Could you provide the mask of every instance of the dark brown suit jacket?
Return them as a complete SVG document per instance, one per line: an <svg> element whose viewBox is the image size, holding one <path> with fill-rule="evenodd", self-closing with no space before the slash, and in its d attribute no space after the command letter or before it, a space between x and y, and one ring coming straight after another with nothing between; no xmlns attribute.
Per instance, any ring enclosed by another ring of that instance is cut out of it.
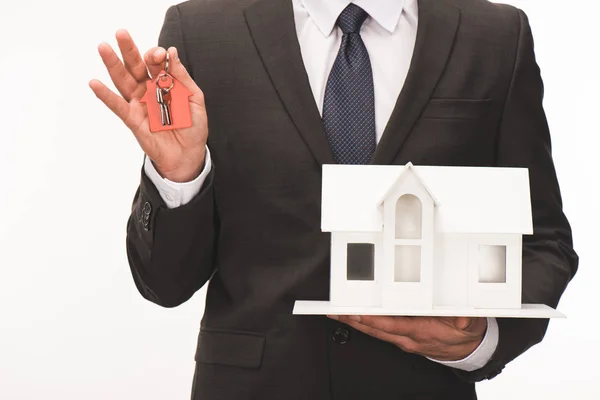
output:
<svg viewBox="0 0 600 400"><path fill-rule="evenodd" d="M164 307L174 307L186 301L210 279L205 313L199 334L193 398L205 400L266 400L475 399L474 382L497 375L507 363L543 339L548 320L499 319L500 339L496 353L486 367L471 373L454 370L352 330L345 345L332 340L332 333L342 325L322 317L293 316L292 309L295 299L328 299L330 236L320 231L321 165L334 162L301 59L290 0L198 0L169 8L160 38L160 46L176 46L185 65L206 95L210 135L208 141L215 166L201 192L187 205L169 210L144 173L128 224L127 251L135 283L144 297ZM548 127L542 107L543 86L534 55L532 36L526 16L518 9L481 0L419 0L419 21L416 46L408 77L374 156L373 164L394 164L529 167L535 234L525 239L523 254L523 301L555 306L577 267L569 225L562 211L561 198L551 155Z"/></svg>

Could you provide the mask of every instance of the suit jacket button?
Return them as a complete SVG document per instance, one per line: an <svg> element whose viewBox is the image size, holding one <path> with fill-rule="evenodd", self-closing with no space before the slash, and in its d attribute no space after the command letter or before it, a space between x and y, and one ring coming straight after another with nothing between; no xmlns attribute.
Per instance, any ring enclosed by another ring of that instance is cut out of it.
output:
<svg viewBox="0 0 600 400"><path fill-rule="evenodd" d="M341 327L334 330L332 337L333 341L338 344L342 345L347 343L350 339L350 331L346 328L341 328Z"/></svg>
<svg viewBox="0 0 600 400"><path fill-rule="evenodd" d="M142 217L141 221L144 231L149 231L149 227L150 215L152 211L152 207L150 203L149 202L145 202L142 208Z"/></svg>

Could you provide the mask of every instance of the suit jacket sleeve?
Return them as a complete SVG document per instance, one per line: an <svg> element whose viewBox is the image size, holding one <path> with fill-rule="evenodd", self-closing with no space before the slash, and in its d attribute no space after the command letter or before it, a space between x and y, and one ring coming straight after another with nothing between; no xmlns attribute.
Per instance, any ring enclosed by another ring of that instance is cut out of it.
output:
<svg viewBox="0 0 600 400"><path fill-rule="evenodd" d="M516 60L498 136L497 151L497 166L524 167L529 168L534 229L534 236L524 236L523 251L523 277L522 298L524 303L541 303L556 307L565 288L577 270L578 258L573 249L571 229L562 209L562 201L551 153L551 146L548 126L542 106L543 88L540 71L535 59L532 34L526 15L519 9L520 31ZM468 381L472 382L494 378L506 364L543 339L548 325L548 319L499 319L499 344L491 360L484 368L468 373L460 371L454 371Z"/></svg>
<svg viewBox="0 0 600 400"><path fill-rule="evenodd" d="M186 301L207 282L214 270L213 256L217 223L214 208L213 189L214 165L200 192L188 204L169 210L157 189L142 169L141 182L135 195L131 215L128 222L126 244L128 258L135 284L140 292L146 299L165 307L174 307ZM178 6L173 6L168 10L159 40L159 45L165 48L172 46L177 47L182 63L187 66L183 35L180 29Z"/></svg>

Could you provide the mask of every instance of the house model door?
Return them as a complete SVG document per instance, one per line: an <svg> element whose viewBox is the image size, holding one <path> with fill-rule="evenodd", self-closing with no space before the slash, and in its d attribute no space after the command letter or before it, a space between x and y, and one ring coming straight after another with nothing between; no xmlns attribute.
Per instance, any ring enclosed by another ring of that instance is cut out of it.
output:
<svg viewBox="0 0 600 400"><path fill-rule="evenodd" d="M386 197L383 202L384 212L384 262L385 268L383 297L382 302L384 307L432 308L433 300L433 255L434 233L434 200L428 191L412 170L408 170L390 193Z"/></svg>

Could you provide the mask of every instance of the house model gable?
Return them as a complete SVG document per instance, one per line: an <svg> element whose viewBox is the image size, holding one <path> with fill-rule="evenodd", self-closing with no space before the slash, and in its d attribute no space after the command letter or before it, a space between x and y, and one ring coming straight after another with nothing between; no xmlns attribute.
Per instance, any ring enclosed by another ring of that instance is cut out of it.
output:
<svg viewBox="0 0 600 400"><path fill-rule="evenodd" d="M519 168L414 166L410 163L404 166L323 165L322 210L321 229L331 233L331 281L329 301L296 301L295 314L344 314L482 316L548 318L563 315L544 305L525 305L521 303L522 258L522 237L533 233L533 229L528 170Z"/></svg>
<svg viewBox="0 0 600 400"><path fill-rule="evenodd" d="M413 178L414 183L422 187L427 193L433 202L434 206L439 206L440 204L437 199L412 163L410 162L403 167L395 181L391 185L382 197L377 204L381 206L388 199L393 196L397 188L402 184L404 180L408 179Z"/></svg>

